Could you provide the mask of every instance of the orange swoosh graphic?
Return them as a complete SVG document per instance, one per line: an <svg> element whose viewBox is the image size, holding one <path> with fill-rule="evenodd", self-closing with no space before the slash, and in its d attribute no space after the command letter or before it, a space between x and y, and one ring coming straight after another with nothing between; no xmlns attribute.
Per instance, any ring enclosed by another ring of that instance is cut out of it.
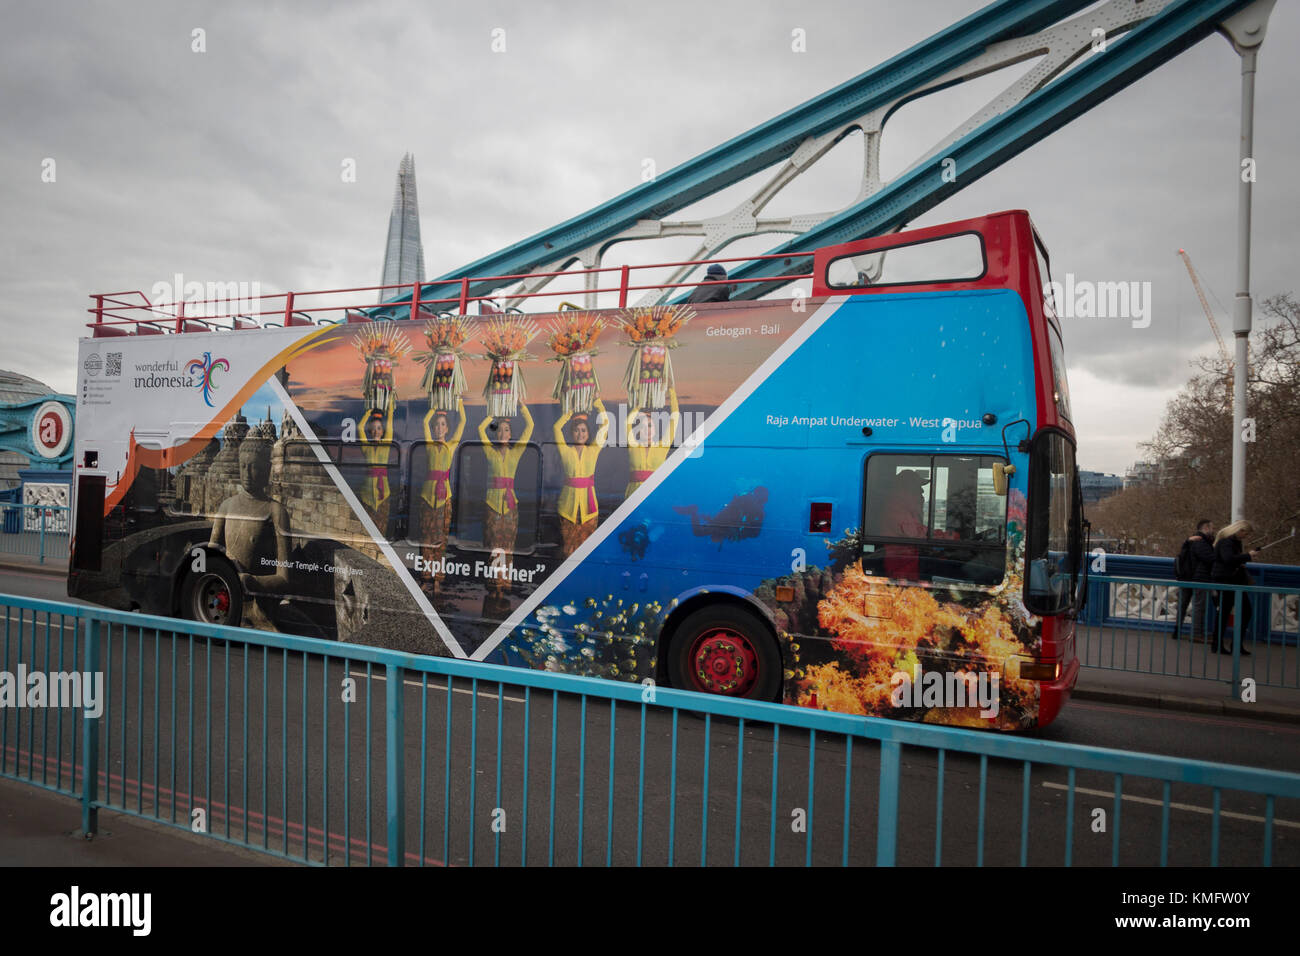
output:
<svg viewBox="0 0 1300 956"><path fill-rule="evenodd" d="M183 463L203 449L221 428L272 375L294 358L322 344L322 337L332 331L335 326L324 326L298 340L267 361L223 407L220 411L191 438L181 444L161 449L144 447L136 443L133 429L130 438L128 457L122 476L112 492L105 499L105 515L109 514L129 490L141 466L157 469L172 467Z"/></svg>

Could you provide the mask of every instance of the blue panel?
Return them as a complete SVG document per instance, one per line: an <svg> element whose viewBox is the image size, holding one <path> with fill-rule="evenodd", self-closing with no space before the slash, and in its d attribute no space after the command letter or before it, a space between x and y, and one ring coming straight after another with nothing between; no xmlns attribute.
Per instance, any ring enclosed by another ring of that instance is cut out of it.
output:
<svg viewBox="0 0 1300 956"><path fill-rule="evenodd" d="M620 522L578 569L549 594L526 627L546 626L579 636L604 633L635 635L642 619L667 616L671 603L698 588L727 588L746 596L767 579L790 574L793 549L803 548L809 565L826 566L829 544L860 524L862 475L866 455L873 450L978 452L1002 455L1001 427L1019 418L1036 426L1028 319L1019 295L1006 290L860 296L845 303L709 435L698 455L684 459L634 512ZM814 498L834 504L832 534L816 534L808 530L808 501ZM648 571L646 591L624 589L629 571ZM489 660L521 664L508 639ZM627 541L638 534L647 542L641 557L631 559ZM1012 488L1025 492L1026 468L1012 476ZM998 420L994 426L983 425L982 415L992 412ZM871 438L863 437L862 421L874 422Z"/></svg>

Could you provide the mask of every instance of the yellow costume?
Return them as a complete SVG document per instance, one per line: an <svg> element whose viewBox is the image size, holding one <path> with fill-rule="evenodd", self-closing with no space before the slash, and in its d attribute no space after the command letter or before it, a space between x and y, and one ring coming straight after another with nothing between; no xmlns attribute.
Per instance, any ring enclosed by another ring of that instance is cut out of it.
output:
<svg viewBox="0 0 1300 956"><path fill-rule="evenodd" d="M636 440L634 425L640 412L639 408L631 409L625 424L631 471L631 479L625 490L625 498L631 496L640 486L666 459L675 440L680 416L675 389L670 389L668 393L670 409L669 427L666 435L646 445L642 445Z"/></svg>
<svg viewBox="0 0 1300 956"><path fill-rule="evenodd" d="M596 529L598 508L594 487L594 474L599 454L608 439L609 421L602 404L598 399L594 404L600 415L602 422L591 444L573 447L566 442L563 429L573 415L566 413L555 423L553 431L558 452L566 475L564 486L560 494L558 505L563 543L562 552L566 555L570 554Z"/></svg>
<svg viewBox="0 0 1300 956"><path fill-rule="evenodd" d="M450 477L455 451L463 435L465 420L463 401L457 400L458 427L449 440L435 441L430 426L431 419L439 412L431 409L425 417L423 424L428 462L428 473L421 489L419 511L419 529L422 557L425 563L421 578L432 585L435 596L445 576L441 570L435 572L430 569L445 552L451 517L451 492Z"/></svg>
<svg viewBox="0 0 1300 956"><path fill-rule="evenodd" d="M377 519L382 507L386 504L391 494L388 478L389 453L393 436L393 412L396 404L394 400L389 406L384 433L380 440L373 442L366 437L365 430L369 425L373 411L368 412L359 437L365 461L371 466L363 482L359 496L362 503ZM387 508L382 508L383 516L386 524Z"/></svg>
<svg viewBox="0 0 1300 956"><path fill-rule="evenodd" d="M485 417L477 430L484 445L484 451L489 470L489 487L486 500L490 509L499 514L517 510L517 502L514 489L514 478L518 463L531 437L534 427L534 421L527 406L521 403L520 410L526 424L523 433L517 441L505 451L501 451L489 438L488 429L491 419Z"/></svg>
<svg viewBox="0 0 1300 956"><path fill-rule="evenodd" d="M457 399L458 427L447 441L434 441L429 423L436 412L432 409L425 417L423 425L428 461L428 473L422 487L421 496L431 507L443 507L450 501L451 495L450 475L455 451L462 438L465 426L465 417L463 400Z"/></svg>
<svg viewBox="0 0 1300 956"><path fill-rule="evenodd" d="M486 500L488 507L484 521L484 543L490 551L512 554L516 539L519 519L518 504L514 488L514 478L519 461L533 432L534 422L527 406L521 403L520 410L525 422L524 431L518 440L504 450L490 441L488 434L490 418L486 417L478 428L489 470L489 483ZM508 581L501 576L488 581L484 607L495 596L502 599L511 587Z"/></svg>

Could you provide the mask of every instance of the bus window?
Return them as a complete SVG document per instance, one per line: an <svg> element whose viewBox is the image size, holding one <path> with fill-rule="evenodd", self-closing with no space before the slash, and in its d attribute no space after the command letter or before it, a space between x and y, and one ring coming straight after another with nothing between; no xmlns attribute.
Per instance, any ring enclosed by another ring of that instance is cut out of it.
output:
<svg viewBox="0 0 1300 956"><path fill-rule="evenodd" d="M865 286L881 286L966 281L980 278L986 270L983 240L977 233L961 233L940 238L869 251L832 260L827 267L827 285L832 288L859 288Z"/></svg>
<svg viewBox="0 0 1300 956"><path fill-rule="evenodd" d="M1050 316L1054 317L1058 315L1058 305L1055 300L1055 290L1052 284L1050 272L1050 262L1040 238L1034 233L1034 243L1036 258L1043 295L1044 305Z"/></svg>
<svg viewBox="0 0 1300 956"><path fill-rule="evenodd" d="M1058 415L1067 422L1072 419L1069 389L1064 361L1061 334L1055 323L1049 320L1048 333L1053 384L1053 394Z"/></svg>
<svg viewBox="0 0 1300 956"><path fill-rule="evenodd" d="M341 476L354 493L382 536L391 540L390 524L395 517L401 475L400 448L396 442L377 440L364 443L342 443L339 448L340 454L337 467Z"/></svg>
<svg viewBox="0 0 1300 956"><path fill-rule="evenodd" d="M130 507L139 513L155 514L162 507L170 511L173 504L171 485L171 473L166 469L140 466L129 492ZM167 440L166 434L143 433L137 432L135 436L137 445L142 453L153 453L152 458L160 457Z"/></svg>
<svg viewBox="0 0 1300 956"><path fill-rule="evenodd" d="M987 586L998 584L1005 574L1006 498L995 494L991 466L1002 459L984 456L875 454L867 458L862 541L864 571L903 580Z"/></svg>
<svg viewBox="0 0 1300 956"><path fill-rule="evenodd" d="M532 554L537 544L542 471L540 450L536 444L515 445L504 460L497 448L478 442L462 441L457 451L453 477L453 515L452 536L458 547L489 552L499 549L515 554Z"/></svg>

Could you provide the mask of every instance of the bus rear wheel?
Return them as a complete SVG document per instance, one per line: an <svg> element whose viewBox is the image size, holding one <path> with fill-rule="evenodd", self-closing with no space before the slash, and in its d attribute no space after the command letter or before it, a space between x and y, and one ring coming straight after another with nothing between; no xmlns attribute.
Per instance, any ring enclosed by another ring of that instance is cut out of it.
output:
<svg viewBox="0 0 1300 956"><path fill-rule="evenodd" d="M675 688L725 696L771 701L777 700L782 682L782 665L779 651L769 629L753 614L739 607L724 604L702 608L689 615L675 631L669 652L668 674L671 685Z"/></svg>
<svg viewBox="0 0 1300 956"><path fill-rule="evenodd" d="M242 616L242 593L238 576L232 568L221 562L210 563L208 570L189 574L183 591L181 608L184 616L200 623L238 627Z"/></svg>

